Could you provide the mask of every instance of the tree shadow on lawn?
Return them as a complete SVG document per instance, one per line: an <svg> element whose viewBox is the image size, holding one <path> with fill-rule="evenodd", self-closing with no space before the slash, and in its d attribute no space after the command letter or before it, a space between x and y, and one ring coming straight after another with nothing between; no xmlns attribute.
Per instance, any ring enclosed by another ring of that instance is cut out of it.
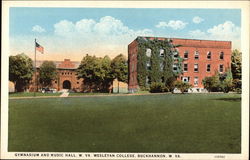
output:
<svg viewBox="0 0 250 160"><path fill-rule="evenodd" d="M240 102L241 101L241 97L229 97L227 98L221 98L211 99L214 100L220 100L232 102Z"/></svg>

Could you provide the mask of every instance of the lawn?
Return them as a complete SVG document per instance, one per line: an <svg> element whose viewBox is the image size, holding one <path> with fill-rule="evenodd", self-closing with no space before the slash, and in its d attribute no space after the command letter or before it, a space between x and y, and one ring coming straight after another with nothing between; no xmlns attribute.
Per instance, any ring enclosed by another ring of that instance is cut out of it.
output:
<svg viewBox="0 0 250 160"><path fill-rule="evenodd" d="M17 92L13 93L9 93L9 97L33 97L34 96L34 92ZM35 95L38 96L59 96L63 93L46 93L36 92Z"/></svg>
<svg viewBox="0 0 250 160"><path fill-rule="evenodd" d="M81 96L94 95L111 95L108 93L81 93L78 92L74 93L69 93L69 96Z"/></svg>
<svg viewBox="0 0 250 160"><path fill-rule="evenodd" d="M151 152L178 153L241 153L241 98L239 94L164 94L162 95L113 96L89 97L46 98L40 99L9 99L9 151L64 152Z"/></svg>

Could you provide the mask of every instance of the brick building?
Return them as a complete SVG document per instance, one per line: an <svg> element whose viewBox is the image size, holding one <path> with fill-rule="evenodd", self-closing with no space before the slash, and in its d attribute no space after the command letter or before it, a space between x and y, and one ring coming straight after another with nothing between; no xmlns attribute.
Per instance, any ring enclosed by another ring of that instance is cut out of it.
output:
<svg viewBox="0 0 250 160"><path fill-rule="evenodd" d="M217 72L222 73L226 71L231 65L231 41L219 41L205 40L183 39L175 38L171 38L173 45L181 45L177 49L180 55L183 59L182 65L183 73L179 75L178 79L188 83L192 84L196 91L200 91L204 88L202 84L202 80L206 77L214 75ZM137 60L139 42L138 37L128 45L128 52L129 74L129 82L128 87L129 91L135 91L139 89L137 77L138 77L137 71L137 67L138 59ZM157 39L160 40L165 40L168 38L152 37L142 37L149 40ZM150 48L146 49L145 53L148 57L148 51L152 52ZM175 67L173 63L173 70Z"/></svg>
<svg viewBox="0 0 250 160"><path fill-rule="evenodd" d="M76 70L80 64L80 62L72 61L69 60L71 59L64 59L64 61L54 61L55 65L56 63L57 73L57 79L54 80L53 79L51 88L53 88L57 90L58 91L62 89L68 89L73 90L79 92L83 90L83 79L77 79ZM34 83L35 76L33 76L33 79L29 88L30 91L34 91L35 88ZM39 68L43 62L44 61L38 61L37 60L36 65L37 70L39 70ZM38 85L38 88L42 88L42 86ZM39 76L38 71L37 73L36 72L38 78Z"/></svg>

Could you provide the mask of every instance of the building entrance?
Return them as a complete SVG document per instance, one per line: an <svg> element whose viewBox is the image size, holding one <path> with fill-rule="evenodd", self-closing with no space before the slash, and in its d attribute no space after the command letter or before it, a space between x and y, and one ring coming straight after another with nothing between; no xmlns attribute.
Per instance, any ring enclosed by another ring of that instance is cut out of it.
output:
<svg viewBox="0 0 250 160"><path fill-rule="evenodd" d="M70 81L66 80L63 82L63 89L71 89L71 85Z"/></svg>

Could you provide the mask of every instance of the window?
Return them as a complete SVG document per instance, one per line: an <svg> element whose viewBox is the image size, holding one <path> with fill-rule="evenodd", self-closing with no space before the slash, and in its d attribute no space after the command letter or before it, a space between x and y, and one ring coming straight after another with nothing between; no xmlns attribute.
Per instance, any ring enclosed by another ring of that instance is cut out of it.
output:
<svg viewBox="0 0 250 160"><path fill-rule="evenodd" d="M184 63L183 70L185 72L189 71L188 70L188 64L186 63Z"/></svg>
<svg viewBox="0 0 250 160"><path fill-rule="evenodd" d="M211 70L211 65L209 64L207 64L207 72L210 72Z"/></svg>
<svg viewBox="0 0 250 160"><path fill-rule="evenodd" d="M146 51L146 55L147 57L151 57L151 49L147 48Z"/></svg>
<svg viewBox="0 0 250 160"><path fill-rule="evenodd" d="M222 60L224 59L224 52L220 52L219 59Z"/></svg>
<svg viewBox="0 0 250 160"><path fill-rule="evenodd" d="M164 57L164 50L162 49L160 49L160 54L159 52L160 57Z"/></svg>
<svg viewBox="0 0 250 160"><path fill-rule="evenodd" d="M151 69L151 65L150 61L147 61L146 64L147 69L150 70Z"/></svg>
<svg viewBox="0 0 250 160"><path fill-rule="evenodd" d="M177 71L177 64L173 64L173 71Z"/></svg>
<svg viewBox="0 0 250 160"><path fill-rule="evenodd" d="M199 59L199 52L197 51L195 51L195 57L193 58L198 59Z"/></svg>
<svg viewBox="0 0 250 160"><path fill-rule="evenodd" d="M219 72L223 72L224 71L224 67L223 64L220 64L219 67Z"/></svg>
<svg viewBox="0 0 250 160"><path fill-rule="evenodd" d="M174 59L178 58L178 52L176 51L173 52Z"/></svg>
<svg viewBox="0 0 250 160"><path fill-rule="evenodd" d="M163 71L164 67L164 65L162 61L160 64L160 70Z"/></svg>
<svg viewBox="0 0 250 160"><path fill-rule="evenodd" d="M147 76L146 79L146 85L150 84L151 82L151 80L149 76Z"/></svg>
<svg viewBox="0 0 250 160"><path fill-rule="evenodd" d="M211 58L211 54L210 50L207 54L207 59L210 60Z"/></svg>
<svg viewBox="0 0 250 160"><path fill-rule="evenodd" d="M194 72L198 72L198 64L194 64Z"/></svg>
<svg viewBox="0 0 250 160"><path fill-rule="evenodd" d="M184 59L188 59L188 51L185 51L184 54Z"/></svg>
<svg viewBox="0 0 250 160"><path fill-rule="evenodd" d="M191 77L182 77L182 81L185 82L189 82L190 78Z"/></svg>
<svg viewBox="0 0 250 160"><path fill-rule="evenodd" d="M194 77L194 86L198 86L198 77Z"/></svg>

